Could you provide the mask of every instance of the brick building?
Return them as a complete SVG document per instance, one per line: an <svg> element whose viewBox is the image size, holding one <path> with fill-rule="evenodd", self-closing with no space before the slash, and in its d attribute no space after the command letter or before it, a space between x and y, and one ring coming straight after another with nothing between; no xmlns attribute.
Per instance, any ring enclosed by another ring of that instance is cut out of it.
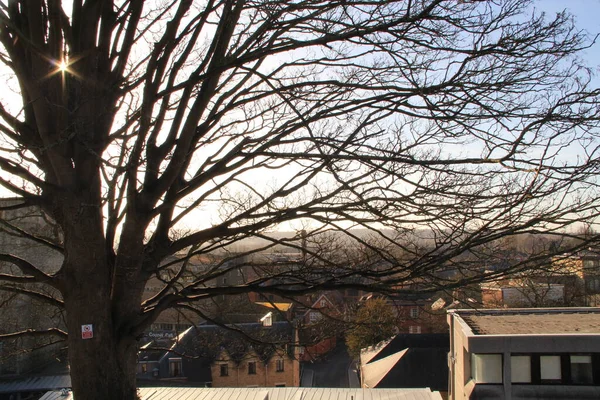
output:
<svg viewBox="0 0 600 400"><path fill-rule="evenodd" d="M139 354L138 379L189 382L216 387L283 386L299 386L300 378L299 351L296 330L292 325L286 322L272 322L271 324L253 323L242 323L225 327L214 325L204 325L190 328L169 343L157 343L159 347L170 347L172 351L162 352L152 351L153 343L146 345Z"/></svg>

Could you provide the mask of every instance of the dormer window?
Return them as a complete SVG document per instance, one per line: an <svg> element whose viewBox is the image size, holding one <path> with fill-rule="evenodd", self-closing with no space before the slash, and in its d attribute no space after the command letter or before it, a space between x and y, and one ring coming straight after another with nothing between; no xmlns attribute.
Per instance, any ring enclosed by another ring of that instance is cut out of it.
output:
<svg viewBox="0 0 600 400"><path fill-rule="evenodd" d="M270 312L268 313L260 319L260 323L261 322L263 326L268 327L272 326L272 312Z"/></svg>

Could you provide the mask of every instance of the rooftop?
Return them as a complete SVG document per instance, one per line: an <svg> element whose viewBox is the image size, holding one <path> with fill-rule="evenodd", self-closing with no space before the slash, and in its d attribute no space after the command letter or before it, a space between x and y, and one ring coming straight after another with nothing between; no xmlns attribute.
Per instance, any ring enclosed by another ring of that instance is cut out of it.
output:
<svg viewBox="0 0 600 400"><path fill-rule="evenodd" d="M493 310L459 310L453 311L464 320L476 335L502 335L525 334L600 334L600 308L543 308L541 309L515 309Z"/></svg>
<svg viewBox="0 0 600 400"><path fill-rule="evenodd" d="M266 388L170 388L139 388L139 395L142 400L180 400L222 400L235 399L258 400L361 400L441 400L440 392L433 392L427 388L421 389L378 389L374 390L354 389L308 388ZM43 400L74 400L70 393L63 395L59 392L49 392L40 399Z"/></svg>

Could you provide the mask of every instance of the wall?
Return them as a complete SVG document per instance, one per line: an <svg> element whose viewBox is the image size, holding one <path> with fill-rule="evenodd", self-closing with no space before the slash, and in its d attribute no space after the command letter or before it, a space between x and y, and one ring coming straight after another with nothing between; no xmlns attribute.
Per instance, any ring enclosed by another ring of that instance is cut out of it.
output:
<svg viewBox="0 0 600 400"><path fill-rule="evenodd" d="M246 387L250 386L271 387L281 384L285 384L285 386L299 386L299 363L297 359L293 359L285 355L281 356L275 353L265 364L255 353L251 353L238 362L231 359L224 351L220 358L211 365L212 383L212 387ZM255 362L256 368L256 374L248 374L248 362ZM220 376L221 365L226 363L228 366L228 376ZM277 372L277 359L284 360L284 372Z"/></svg>

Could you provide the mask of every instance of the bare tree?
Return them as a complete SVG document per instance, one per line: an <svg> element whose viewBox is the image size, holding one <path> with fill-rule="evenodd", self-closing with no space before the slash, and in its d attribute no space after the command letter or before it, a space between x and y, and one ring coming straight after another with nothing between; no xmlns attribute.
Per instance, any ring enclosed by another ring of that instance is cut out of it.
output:
<svg viewBox="0 0 600 400"><path fill-rule="evenodd" d="M403 0L395 1L317 0L94 1L10 0L2 2L0 18L1 59L7 83L1 106L0 184L28 206L39 206L62 228L63 243L35 239L64 252L61 270L52 273L8 253L1 257L19 267L20 273L0 276L12 285L40 282L62 295L55 299L30 290L30 295L65 307L73 391L78 399L134 399L137 338L160 312L171 307L185 308L188 301L251 292L284 296L343 286L390 292L397 285L420 279L421 288L459 285L470 278L440 281L432 271L471 248L514 234L542 232L557 233L579 220L592 221L597 214L597 154L598 90L590 87L590 74L576 56L593 41L575 28L569 14L543 15L523 0L487 1ZM189 281L182 281L186 267L164 282L164 289L142 302L145 283L165 269L164 260L196 245L195 255L213 252L251 237L260 239L264 250L283 243L305 254L296 266L262 268L242 285L208 285L232 269L223 261ZM297 237L269 236L267 230L304 230ZM82 340L80 333L83 324L94 324L94 339ZM368 250L360 263L348 256L355 246ZM329 246L311 244L316 234L332 239ZM364 228L373 236L368 240L349 228ZM187 235L171 235L185 227L192 228ZM341 241L334 231L344 231L347 239Z"/></svg>

